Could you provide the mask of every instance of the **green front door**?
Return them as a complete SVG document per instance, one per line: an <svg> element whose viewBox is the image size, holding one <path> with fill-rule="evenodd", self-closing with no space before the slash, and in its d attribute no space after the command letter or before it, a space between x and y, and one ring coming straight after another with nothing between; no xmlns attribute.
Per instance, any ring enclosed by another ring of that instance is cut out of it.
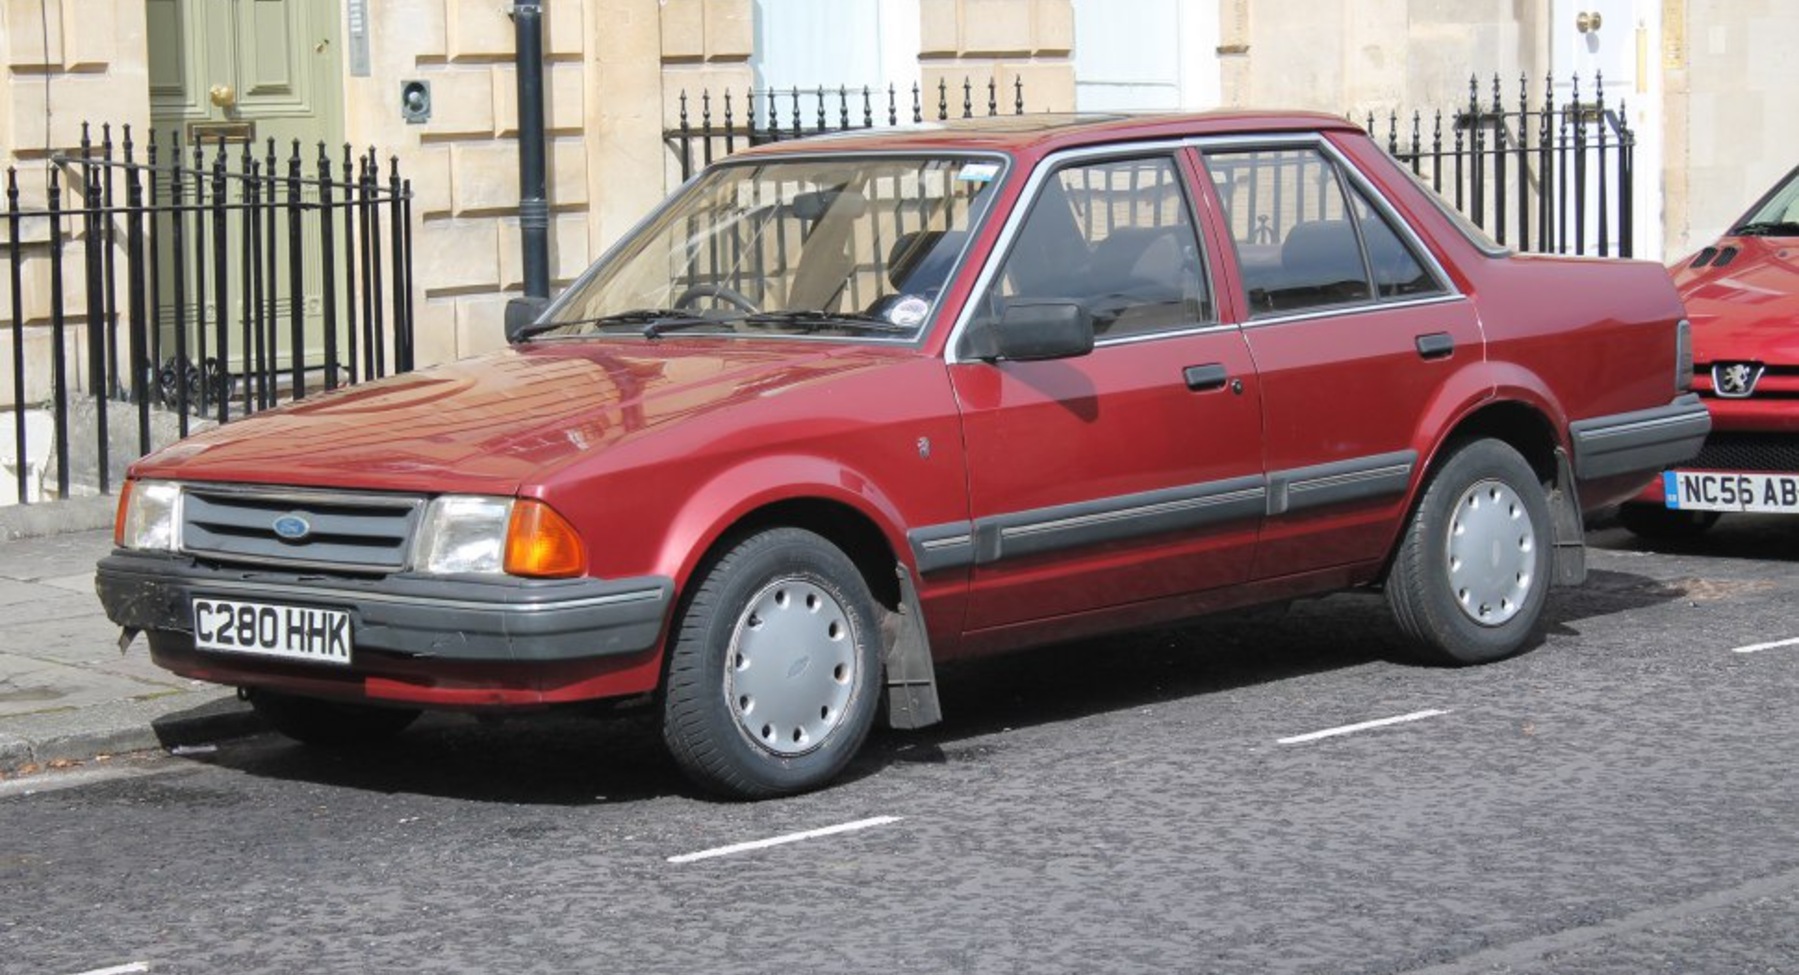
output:
<svg viewBox="0 0 1799 975"><path fill-rule="evenodd" d="M185 165L193 165L193 144L201 144L208 169L223 141L231 173L239 172L246 141L259 167L266 171L269 140L274 140L278 174L285 176L297 140L305 178L314 177L321 143L329 147L335 177L341 179L343 134L340 5L336 0L147 0L151 115L164 165L178 135ZM223 371L244 374L245 295L258 292L244 272L242 210L231 209L221 249L211 220L192 215L183 232L186 253L161 259L158 287L160 363L175 356L177 321L183 323L188 361L215 357L220 316L216 255L222 248L227 294L223 315L229 329L229 359ZM273 258L263 255L262 307L279 311L280 326L267 328L270 355L280 360L284 384L292 354L288 230L283 216L277 218ZM316 214L304 222L302 257L303 361L314 369L323 363L323 302ZM243 200L243 182L231 179L226 198L234 207ZM190 205L196 192L211 194L211 185L197 186L191 179L182 192ZM175 310L175 275L185 277L182 314ZM172 229L160 240L163 247L172 246ZM273 265L276 280L267 280L266 267ZM202 343L197 327L203 321L207 333Z"/></svg>

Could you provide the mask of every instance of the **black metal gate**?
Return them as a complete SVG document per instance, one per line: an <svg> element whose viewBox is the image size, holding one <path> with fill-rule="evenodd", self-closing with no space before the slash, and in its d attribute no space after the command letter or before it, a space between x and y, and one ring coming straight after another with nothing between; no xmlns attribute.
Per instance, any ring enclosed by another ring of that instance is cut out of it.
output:
<svg viewBox="0 0 1799 975"><path fill-rule="evenodd" d="M1553 77L1546 79L1541 103L1531 106L1528 79L1520 77L1515 105L1505 105L1500 78L1492 78L1490 100L1483 103L1478 78L1470 78L1468 103L1448 113L1437 109L1427 130L1422 112L1412 113L1409 137L1402 136L1399 112L1388 114L1384 142L1386 149L1497 241L1524 251L1622 257L1634 255L1634 135L1621 102L1615 110L1606 104L1602 77L1595 77L1592 101L1581 100L1581 78L1574 76L1569 102L1557 105ZM1364 126L1379 140L1374 115L1368 115Z"/></svg>
<svg viewBox="0 0 1799 975"><path fill-rule="evenodd" d="M952 104L957 98L947 80L939 80L933 106L926 91L914 82L908 107L896 87L890 85L885 94L865 86L855 90L843 85L836 88L746 90L738 101L728 89L716 100L710 90L702 90L692 104L685 89L679 95L678 125L664 130L664 139L678 160L683 181L699 169L742 148L839 131L964 118L1001 115L1003 89L995 79L988 79L982 100L979 86L965 78L960 88L960 106ZM1024 114L1023 80L1014 78L1008 108L1012 114Z"/></svg>
<svg viewBox="0 0 1799 975"><path fill-rule="evenodd" d="M76 394L66 368L71 340L86 339L86 381L97 428L93 433L100 493L110 492L109 404L128 404L136 419L138 454L150 450L152 410L173 410L182 436L194 415L227 422L289 399L413 367L410 216L412 190L391 158L384 178L374 149L357 155L346 145L337 161L321 143L309 164L297 140L281 156L274 141L182 145L178 135L160 146L153 132L140 160L128 125L116 146L108 124L95 145L85 124L79 155L52 157L44 202L24 203L16 169L7 169L5 223L11 290L11 329L18 498L27 501L26 363L26 328L47 327L58 497L70 496L70 405ZM30 259L48 262L51 296L47 324L27 326L22 293L23 270ZM82 307L65 307L70 293L86 296Z"/></svg>

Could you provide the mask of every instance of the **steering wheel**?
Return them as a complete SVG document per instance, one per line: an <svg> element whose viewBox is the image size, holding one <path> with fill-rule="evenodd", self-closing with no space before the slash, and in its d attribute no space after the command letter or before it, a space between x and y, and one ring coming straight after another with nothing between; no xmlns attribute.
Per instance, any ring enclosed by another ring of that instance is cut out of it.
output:
<svg viewBox="0 0 1799 975"><path fill-rule="evenodd" d="M710 298L718 299L735 306L749 314L756 314L761 310L754 301L740 292L726 286L715 284L696 284L687 288L675 299L674 307L685 310L691 308L699 299Z"/></svg>

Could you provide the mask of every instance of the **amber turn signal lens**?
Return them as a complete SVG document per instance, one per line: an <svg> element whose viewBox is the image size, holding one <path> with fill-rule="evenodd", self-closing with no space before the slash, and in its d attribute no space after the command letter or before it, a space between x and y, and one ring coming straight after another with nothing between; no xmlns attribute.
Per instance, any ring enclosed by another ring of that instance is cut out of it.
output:
<svg viewBox="0 0 1799 975"><path fill-rule="evenodd" d="M132 479L127 479L121 487L116 508L113 538L115 547L123 547L124 539L126 518L131 499L132 489L135 483Z"/></svg>
<svg viewBox="0 0 1799 975"><path fill-rule="evenodd" d="M568 521L543 502L522 498L514 504L508 528L504 566L506 573L526 577L558 578L580 575L585 566L584 547L578 533Z"/></svg>

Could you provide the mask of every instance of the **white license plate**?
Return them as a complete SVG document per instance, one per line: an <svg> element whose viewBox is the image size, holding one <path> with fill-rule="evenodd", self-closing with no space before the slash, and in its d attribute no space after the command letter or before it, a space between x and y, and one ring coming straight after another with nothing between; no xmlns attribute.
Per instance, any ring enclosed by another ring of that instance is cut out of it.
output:
<svg viewBox="0 0 1799 975"><path fill-rule="evenodd" d="M348 612L312 607L287 606L197 597L192 600L195 643L200 649L261 655L341 665L351 663L351 626Z"/></svg>
<svg viewBox="0 0 1799 975"><path fill-rule="evenodd" d="M1729 512L1799 513L1799 474L1774 474L1679 470L1663 472L1665 505L1671 509Z"/></svg>

